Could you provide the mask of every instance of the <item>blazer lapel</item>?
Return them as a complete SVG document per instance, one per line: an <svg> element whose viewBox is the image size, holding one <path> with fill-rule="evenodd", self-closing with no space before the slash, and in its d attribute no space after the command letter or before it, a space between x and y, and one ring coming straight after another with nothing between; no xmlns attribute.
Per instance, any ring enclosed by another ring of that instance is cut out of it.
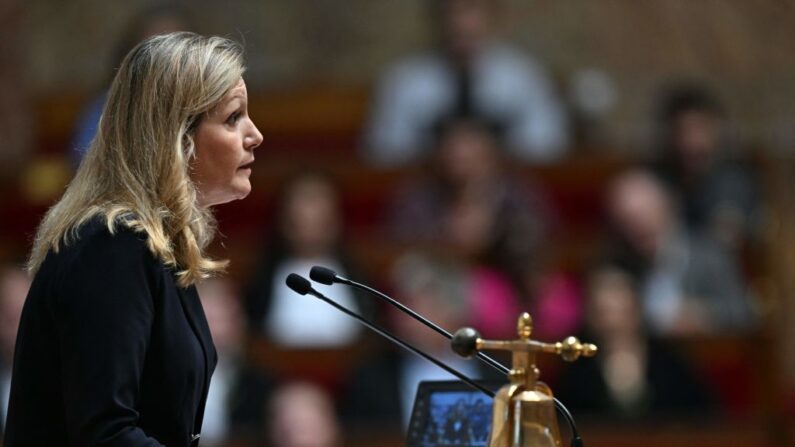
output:
<svg viewBox="0 0 795 447"><path fill-rule="evenodd" d="M204 356L205 376L205 381L203 389L202 397L194 425L197 434L201 431L206 401L209 390L211 376L217 362L217 358L216 353L207 321L196 289L193 286L187 289L177 287L178 292L182 306L191 327L200 344Z"/></svg>
<svg viewBox="0 0 795 447"><path fill-rule="evenodd" d="M194 286L187 289L177 287L184 312L191 327L201 346L204 355L206 375L205 384L205 389L209 386L209 382L217 360L212 338L206 318L197 292Z"/></svg>

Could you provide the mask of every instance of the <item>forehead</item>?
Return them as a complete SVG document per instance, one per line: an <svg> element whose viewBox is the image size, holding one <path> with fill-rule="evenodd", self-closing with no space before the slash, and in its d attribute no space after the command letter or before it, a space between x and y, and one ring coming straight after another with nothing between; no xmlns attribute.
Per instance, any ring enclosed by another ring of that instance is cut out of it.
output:
<svg viewBox="0 0 795 447"><path fill-rule="evenodd" d="M228 91L225 96L208 112L212 114L222 112L228 108L233 106L237 107L239 103L243 103L247 102L247 93L246 86L243 80L241 78L235 86Z"/></svg>
<svg viewBox="0 0 795 447"><path fill-rule="evenodd" d="M241 98L245 99L247 96L247 90L246 85L242 78L238 82L233 88L228 91L223 100L224 101L229 101L236 98Z"/></svg>

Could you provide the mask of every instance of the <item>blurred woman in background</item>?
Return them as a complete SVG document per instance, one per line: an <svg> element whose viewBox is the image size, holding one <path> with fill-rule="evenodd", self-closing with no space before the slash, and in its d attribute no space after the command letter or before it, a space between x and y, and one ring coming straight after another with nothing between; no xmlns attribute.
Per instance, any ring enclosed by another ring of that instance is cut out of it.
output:
<svg viewBox="0 0 795 447"><path fill-rule="evenodd" d="M648 335L644 321L638 291L638 282L629 271L617 263L608 262L598 266L590 274L588 284L588 300L586 308L586 339L593 340L599 345L600 353L598 357L582 359L567 365L556 393L559 398L579 414L605 420L658 420L685 415L689 417L710 415L712 411L712 399L706 386L672 347Z"/></svg>
<svg viewBox="0 0 795 447"><path fill-rule="evenodd" d="M292 272L307 276L312 266L320 265L334 270L343 276L359 277L354 264L344 249L343 239L344 225L339 192L331 179L318 172L304 171L287 180L283 185L275 218L277 226L256 272L247 297L247 307L250 329L257 335L261 335L278 346L289 348L338 348L349 346L356 341L361 332L360 324L312 297L297 295L285 285L285 277ZM372 301L347 288L317 285L318 290L345 306L361 313L373 314Z"/></svg>

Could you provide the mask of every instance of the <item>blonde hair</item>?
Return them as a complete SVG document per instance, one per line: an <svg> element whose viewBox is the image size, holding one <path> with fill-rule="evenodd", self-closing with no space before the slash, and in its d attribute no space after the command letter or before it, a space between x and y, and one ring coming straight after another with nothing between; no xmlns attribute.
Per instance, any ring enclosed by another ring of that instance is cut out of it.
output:
<svg viewBox="0 0 795 447"><path fill-rule="evenodd" d="M140 43L125 57L111 85L96 136L86 156L60 201L49 210L38 229L28 264L28 270L35 274L51 248L57 254L61 243L68 244L75 239L79 227L92 218L102 216L111 234L121 224L146 235L149 250L167 265L176 269L178 285L186 287L223 270L229 262L212 260L203 252L215 234L215 221L210 211L199 207L196 188L189 176L189 163L194 154L193 133L203 116L220 102L239 81L244 71L242 47L226 38L201 36L193 33L179 32L152 37Z"/></svg>

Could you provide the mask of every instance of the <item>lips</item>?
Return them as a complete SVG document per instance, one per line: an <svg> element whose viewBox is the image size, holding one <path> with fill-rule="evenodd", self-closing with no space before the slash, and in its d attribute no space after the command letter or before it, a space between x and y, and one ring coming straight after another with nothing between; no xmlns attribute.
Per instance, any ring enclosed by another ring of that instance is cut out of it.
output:
<svg viewBox="0 0 795 447"><path fill-rule="evenodd" d="M250 169L252 166L254 162L254 160L252 160L238 167L240 168L237 169Z"/></svg>

